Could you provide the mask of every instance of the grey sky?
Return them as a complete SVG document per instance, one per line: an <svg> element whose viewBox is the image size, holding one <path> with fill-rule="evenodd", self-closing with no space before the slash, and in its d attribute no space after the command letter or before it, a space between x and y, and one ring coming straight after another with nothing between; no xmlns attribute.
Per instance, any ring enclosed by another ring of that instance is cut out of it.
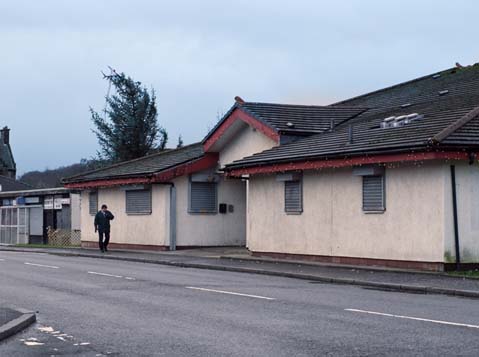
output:
<svg viewBox="0 0 479 357"><path fill-rule="evenodd" d="M160 122L170 133L170 145L175 145L180 132L186 143L200 140L216 121L217 113L225 112L233 103L234 95L241 95L245 100L309 104L325 104L452 66L457 61L463 64L479 62L477 15L479 11L479 2L474 0L394 1L388 0L300 1L257 0L253 1L152 1L48 0L12 1L0 0L0 119L0 124L12 127L12 143L19 172L68 164L93 155L97 149L96 138L92 132L88 107L102 110L107 86L100 73L110 65L157 90Z"/></svg>

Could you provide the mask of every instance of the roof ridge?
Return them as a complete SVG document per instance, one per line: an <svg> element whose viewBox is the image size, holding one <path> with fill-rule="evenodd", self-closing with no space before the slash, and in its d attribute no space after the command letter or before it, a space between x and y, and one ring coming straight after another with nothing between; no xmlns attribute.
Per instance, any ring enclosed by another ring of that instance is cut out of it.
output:
<svg viewBox="0 0 479 357"><path fill-rule="evenodd" d="M83 173L68 177L61 180L63 182L67 182L83 176L109 169L117 167L134 162L143 160L149 158L164 155L168 153L177 152L191 147L197 145L201 144L201 142L191 143L180 148L166 150L155 153L137 158L117 163L111 165L96 169L84 172Z"/></svg>
<svg viewBox="0 0 479 357"><path fill-rule="evenodd" d="M462 69L456 67L452 67L443 70L426 75L402 82L389 86L376 90L364 94L358 95L344 100L338 101L340 102L331 103L330 106L335 106L340 105L347 102L366 97L370 95L375 94L392 89L398 87L419 81L429 78L430 78L435 75L454 70L460 70Z"/></svg>
<svg viewBox="0 0 479 357"><path fill-rule="evenodd" d="M331 109L333 105L324 105L304 104L280 103L262 102L261 102L246 102L240 105L241 106L249 104L262 104L267 105L284 106L295 107L316 108L320 108ZM337 108L348 109L357 109L358 107L359 106L355 106L351 105L352 106L337 106Z"/></svg>
<svg viewBox="0 0 479 357"><path fill-rule="evenodd" d="M462 117L456 121L452 123L443 129L438 133L429 140L433 143L439 143L441 142L457 130L475 118L479 116L479 105L474 108Z"/></svg>

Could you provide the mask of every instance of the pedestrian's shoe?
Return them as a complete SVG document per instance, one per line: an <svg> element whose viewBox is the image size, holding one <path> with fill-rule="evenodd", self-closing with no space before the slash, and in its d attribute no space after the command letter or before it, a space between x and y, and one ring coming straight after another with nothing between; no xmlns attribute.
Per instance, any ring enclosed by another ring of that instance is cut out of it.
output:
<svg viewBox="0 0 479 357"><path fill-rule="evenodd" d="M107 252L108 251L107 247L104 247L104 251Z"/></svg>

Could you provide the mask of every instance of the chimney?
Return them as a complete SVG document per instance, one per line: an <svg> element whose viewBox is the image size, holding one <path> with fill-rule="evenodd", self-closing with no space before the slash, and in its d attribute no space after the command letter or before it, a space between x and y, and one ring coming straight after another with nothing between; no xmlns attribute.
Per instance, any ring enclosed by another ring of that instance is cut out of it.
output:
<svg viewBox="0 0 479 357"><path fill-rule="evenodd" d="M8 145L9 143L9 134L10 130L6 125L4 128L0 130L1 136L1 138L4 144Z"/></svg>
<svg viewBox="0 0 479 357"><path fill-rule="evenodd" d="M237 104L241 105L245 103L245 102L241 97L237 96L236 95L234 99Z"/></svg>

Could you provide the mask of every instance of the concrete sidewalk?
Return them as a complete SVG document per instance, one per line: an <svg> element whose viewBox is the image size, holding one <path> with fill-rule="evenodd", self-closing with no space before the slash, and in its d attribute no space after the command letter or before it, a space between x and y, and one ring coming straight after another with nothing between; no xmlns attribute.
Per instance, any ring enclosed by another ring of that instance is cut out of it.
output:
<svg viewBox="0 0 479 357"><path fill-rule="evenodd" d="M376 268L377 267L354 267L304 262L283 261L266 258L258 258L249 256L245 248L211 248L184 250L166 252L110 251L104 254L96 250L78 249L32 248L7 247L1 246L0 251L16 251L55 254L53 255L97 258L149 263L182 267L240 272L295 278L327 283L346 284L362 286L367 288L382 289L419 293L443 294L447 295L479 298L479 279L458 277L451 276L444 273L418 272Z"/></svg>
<svg viewBox="0 0 479 357"><path fill-rule="evenodd" d="M1 341L11 336L27 327L36 321L36 317L35 313L28 311L14 308L10 307L0 306L0 341Z"/></svg>

